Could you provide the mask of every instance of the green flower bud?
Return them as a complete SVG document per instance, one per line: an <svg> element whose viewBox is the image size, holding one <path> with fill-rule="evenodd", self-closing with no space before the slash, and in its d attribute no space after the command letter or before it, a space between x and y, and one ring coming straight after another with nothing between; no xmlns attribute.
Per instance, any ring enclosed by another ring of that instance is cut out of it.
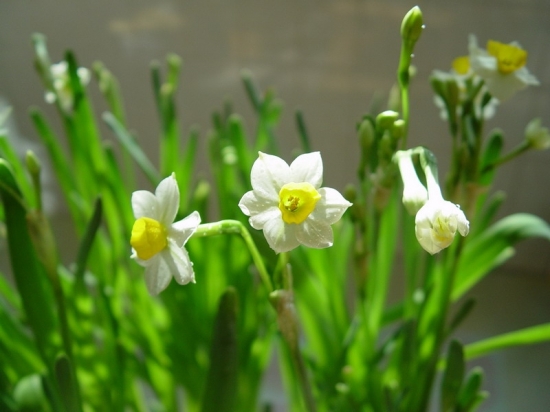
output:
<svg viewBox="0 0 550 412"><path fill-rule="evenodd" d="M393 127L394 122L398 119L399 115L397 112L391 110L387 110L379 114L376 118L376 125L377 129L389 129Z"/></svg>
<svg viewBox="0 0 550 412"><path fill-rule="evenodd" d="M416 43L420 36L424 27L422 13L419 7L415 6L406 14L402 22L401 29L401 36L404 42L412 46Z"/></svg>
<svg viewBox="0 0 550 412"><path fill-rule="evenodd" d="M405 134L405 121L402 119L397 119L393 124L391 130L392 135L394 139L398 139L402 138Z"/></svg>
<svg viewBox="0 0 550 412"><path fill-rule="evenodd" d="M31 174L32 175L39 175L41 170L41 165L39 160L36 156L33 151L29 150L26 153L26 165L28 170Z"/></svg>
<svg viewBox="0 0 550 412"><path fill-rule="evenodd" d="M550 133L548 128L542 127L540 118L535 118L529 122L525 130L525 138L531 147L537 150L544 150L550 148Z"/></svg>

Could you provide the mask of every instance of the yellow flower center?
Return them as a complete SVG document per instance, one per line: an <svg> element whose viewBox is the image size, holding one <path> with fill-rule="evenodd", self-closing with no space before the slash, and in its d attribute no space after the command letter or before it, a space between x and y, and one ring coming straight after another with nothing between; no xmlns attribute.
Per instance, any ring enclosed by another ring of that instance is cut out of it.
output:
<svg viewBox="0 0 550 412"><path fill-rule="evenodd" d="M465 75L469 72L470 68L469 56L461 56L456 58L455 58L452 63L452 67L458 75Z"/></svg>
<svg viewBox="0 0 550 412"><path fill-rule="evenodd" d="M500 42L489 40L487 44L487 50L489 54L497 58L498 64L498 71L502 74L509 74L517 70L526 64L527 56L527 52L519 47L513 45L500 43Z"/></svg>
<svg viewBox="0 0 550 412"><path fill-rule="evenodd" d="M450 244L456 232L456 225L448 219L438 216L435 220L433 227L433 232L437 241L440 243Z"/></svg>
<svg viewBox="0 0 550 412"><path fill-rule="evenodd" d="M166 247L167 243L167 230L161 223L153 219L145 217L141 217L135 221L132 231L130 243L135 250L139 258L145 260L149 259Z"/></svg>
<svg viewBox="0 0 550 412"><path fill-rule="evenodd" d="M282 213L283 222L291 224L291 223L298 224L302 223L314 210L317 202L320 200L321 196L314 187L314 186L306 182L304 183L289 183L283 186L279 193L279 208Z"/></svg>

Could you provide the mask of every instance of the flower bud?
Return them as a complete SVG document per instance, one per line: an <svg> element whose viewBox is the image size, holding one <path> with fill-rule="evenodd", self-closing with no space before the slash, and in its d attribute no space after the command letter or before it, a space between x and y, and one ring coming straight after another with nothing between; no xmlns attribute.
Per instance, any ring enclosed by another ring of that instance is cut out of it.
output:
<svg viewBox="0 0 550 412"><path fill-rule="evenodd" d="M416 43L420 36L424 27L422 13L419 7L415 6L406 14L402 22L401 29L401 36L404 42L412 46Z"/></svg>
<svg viewBox="0 0 550 412"><path fill-rule="evenodd" d="M550 133L548 128L542 127L540 118L535 118L529 122L525 130L525 138L531 147L537 150L544 150L550 148Z"/></svg>
<svg viewBox="0 0 550 412"><path fill-rule="evenodd" d="M379 114L376 118L376 123L377 129L389 129L393 126L394 122L398 119L399 115L398 113L392 110L388 110Z"/></svg>
<svg viewBox="0 0 550 412"><path fill-rule="evenodd" d="M427 190L418 177L411 156L412 155L411 151L397 151L394 156L394 160L398 165L403 183L403 194L402 201L409 214L413 215L417 213L420 208L428 201L428 194Z"/></svg>

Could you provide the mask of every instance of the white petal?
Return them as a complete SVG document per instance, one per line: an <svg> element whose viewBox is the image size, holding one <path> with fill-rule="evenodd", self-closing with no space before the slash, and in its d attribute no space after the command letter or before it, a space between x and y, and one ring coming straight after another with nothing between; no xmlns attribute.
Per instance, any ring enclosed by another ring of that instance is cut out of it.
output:
<svg viewBox="0 0 550 412"><path fill-rule="evenodd" d="M345 199L337 190L330 188L322 188L318 190L321 198L316 205L315 209L308 218L317 222L321 222L327 225L331 225L340 220L343 214L352 204Z"/></svg>
<svg viewBox="0 0 550 412"><path fill-rule="evenodd" d="M296 237L296 229L297 225L291 224L286 224L280 219L274 219L265 223L263 231L267 241L271 248L277 253L286 252L295 248L300 244Z"/></svg>
<svg viewBox="0 0 550 412"><path fill-rule="evenodd" d="M159 221L160 213L160 209L158 201L154 194L148 191L140 190L133 192L131 201L135 219L138 219L142 217L148 217Z"/></svg>
<svg viewBox="0 0 550 412"><path fill-rule="evenodd" d="M176 216L179 206L179 201L180 197L176 179L174 173L172 175L162 180L157 187L155 193L160 207L160 211L158 220L166 226L170 226Z"/></svg>
<svg viewBox="0 0 550 412"><path fill-rule="evenodd" d="M436 243L432 237L432 230L425 228L421 228L417 226L416 229L416 235L417 239L424 250L433 255L433 254L437 253L443 249Z"/></svg>
<svg viewBox="0 0 550 412"><path fill-rule="evenodd" d="M250 217L249 221L252 227L256 229L262 229L266 221L276 218L281 218L281 213L278 207L278 203L272 200L263 198L260 196L258 192L248 191L241 199L239 206L244 214Z"/></svg>
<svg viewBox="0 0 550 412"><path fill-rule="evenodd" d="M279 157L259 152L259 157L254 163L251 172L251 183L254 191L258 192L261 197L278 202L279 192L282 186L290 182L291 173L290 168L286 162Z"/></svg>
<svg viewBox="0 0 550 412"><path fill-rule="evenodd" d="M168 236L175 240L176 244L180 247L184 246L188 240L193 234L196 230L201 221L200 215L197 211L193 211L190 215L183 219L173 224L169 227L169 231Z"/></svg>
<svg viewBox="0 0 550 412"><path fill-rule="evenodd" d="M249 222L252 227L259 230L264 228L267 223L273 220L278 220L282 221L281 210L277 207L272 207L264 211L249 218Z"/></svg>
<svg viewBox="0 0 550 412"><path fill-rule="evenodd" d="M485 75L484 79L487 87L492 96L493 96L501 101L505 101L511 97L517 92L526 88L529 84L524 83L516 76L512 74L507 75L503 75L498 72L491 75Z"/></svg>
<svg viewBox="0 0 550 412"><path fill-rule="evenodd" d="M298 183L307 182L313 185L316 189L320 187L322 183L323 171L323 164L320 152L314 152L312 153L302 154L295 159L290 166L292 177L291 175L292 182Z"/></svg>
<svg viewBox="0 0 550 412"><path fill-rule="evenodd" d="M145 277L147 289L151 295L157 295L169 285L171 278L170 269L164 257L164 251L149 259L150 264L145 268Z"/></svg>
<svg viewBox="0 0 550 412"><path fill-rule="evenodd" d="M195 278L193 269L193 265L186 250L177 246L174 241L170 240L169 241L168 249L169 253L165 258L177 283L184 285L190 283L190 282L195 283Z"/></svg>
<svg viewBox="0 0 550 412"><path fill-rule="evenodd" d="M325 248L333 245L333 232L330 225L314 221L310 219L306 219L302 224L297 225L296 236L299 242L307 247L316 248Z"/></svg>

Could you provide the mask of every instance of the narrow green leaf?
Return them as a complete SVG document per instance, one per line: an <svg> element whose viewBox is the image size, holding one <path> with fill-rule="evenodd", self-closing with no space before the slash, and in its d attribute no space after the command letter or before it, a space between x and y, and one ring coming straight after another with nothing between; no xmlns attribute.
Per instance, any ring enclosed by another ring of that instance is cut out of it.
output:
<svg viewBox="0 0 550 412"><path fill-rule="evenodd" d="M6 159L13 169L16 181L23 194L23 198L28 200L30 205L35 205L36 203L35 194L31 184L27 178L27 174L24 166L5 136L0 136L0 156Z"/></svg>
<svg viewBox="0 0 550 412"><path fill-rule="evenodd" d="M469 236L475 236L479 233L483 232L489 227L506 198L506 194L502 191L497 191L489 198L483 194L478 201L480 205L483 205L483 207L476 215L475 221L472 225L472 229L469 234Z"/></svg>
<svg viewBox="0 0 550 412"><path fill-rule="evenodd" d="M309 137L305 123L305 122L302 110L297 110L295 115L298 131L303 153L307 153L311 152L311 146Z"/></svg>
<svg viewBox="0 0 550 412"><path fill-rule="evenodd" d="M451 321L449 327L449 329L446 335L450 335L465 319L468 316L475 306L476 302L475 298L468 298L462 305Z"/></svg>
<svg viewBox="0 0 550 412"><path fill-rule="evenodd" d="M237 323L238 300L237 291L233 288L228 288L225 293L221 296L214 326L214 332L210 352L210 365L201 410L205 412L233 412L237 393L238 369L238 362Z"/></svg>
<svg viewBox="0 0 550 412"><path fill-rule="evenodd" d="M471 372L468 377L466 382L463 386L458 397L456 412L468 412L472 411L474 407L478 404L478 398L480 394L481 385L483 380L483 373L482 368L476 367Z"/></svg>
<svg viewBox="0 0 550 412"><path fill-rule="evenodd" d="M479 281L492 269L513 255L513 245L523 239L539 237L550 241L550 226L539 217L529 214L519 213L505 217L467 243L458 265L456 279L451 299L456 300Z"/></svg>
<svg viewBox="0 0 550 412"><path fill-rule="evenodd" d="M156 186L160 180L160 175L141 148L130 133L121 125L112 113L105 112L102 117L105 122L111 129L121 144L130 154L152 184Z"/></svg>
<svg viewBox="0 0 550 412"><path fill-rule="evenodd" d="M19 292L27 318L36 340L37 346L46 364L50 363L59 348L59 337L56 330L56 323L52 303L54 299L51 287L46 274L37 257L28 231L27 220L27 212L16 196L20 197L21 193L16 183L9 164L4 160L0 158L0 194L4 207L6 220L7 236L11 266L17 288Z"/></svg>
<svg viewBox="0 0 550 412"><path fill-rule="evenodd" d="M254 110L259 113L261 109L261 99L258 92L256 87L253 82L252 77L252 73L248 70L241 70L241 77L248 97Z"/></svg>
<svg viewBox="0 0 550 412"><path fill-rule="evenodd" d="M453 340L450 344L448 351L446 367L442 382L441 411L444 412L452 411L454 409L459 391L461 387L465 369L463 347L458 341Z"/></svg>
<svg viewBox="0 0 550 412"><path fill-rule="evenodd" d="M494 351L510 347L529 345L550 341L550 323L543 324L496 336L477 342L465 346L464 351L466 359L469 360L488 354Z"/></svg>
<svg viewBox="0 0 550 412"><path fill-rule="evenodd" d="M93 71L98 81L100 90L108 104L110 110L122 125L126 125L124 106L122 96L121 96L119 83L115 76L108 70L102 62L96 61L93 65Z"/></svg>
<svg viewBox="0 0 550 412"><path fill-rule="evenodd" d="M498 130L493 130L490 135L488 139L486 148L482 155L481 161L479 166L479 170L484 170L488 166L492 164L499 158L503 148L504 144L504 140L503 136L502 131ZM491 184L495 176L496 169L492 169L487 171L480 176L479 180L479 184L483 186L487 186Z"/></svg>
<svg viewBox="0 0 550 412"><path fill-rule="evenodd" d="M247 183L247 187L251 188L249 184L250 178L249 179L250 173L255 156L250 149L247 141L242 118L238 114L233 114L228 118L230 140L235 147L237 154L237 160L239 165L240 175L242 180Z"/></svg>
<svg viewBox="0 0 550 412"><path fill-rule="evenodd" d="M67 159L68 158L62 149L58 138L48 124L40 109L36 108L31 108L30 115L39 136L46 147L53 166L56 177L60 185L73 216L74 217L78 216L76 205L72 199L75 190L76 184L73 177L73 173ZM78 222L80 220L74 219Z"/></svg>
<svg viewBox="0 0 550 412"><path fill-rule="evenodd" d="M82 411L80 397L78 390L78 387L71 363L70 359L65 354L61 354L56 360L54 368L55 370L55 375L60 394L61 401L64 407L66 412L78 412Z"/></svg>
<svg viewBox="0 0 550 412"><path fill-rule="evenodd" d="M177 172L177 179L180 190L181 198L180 197L181 206L181 210L187 211L189 207L192 195L192 186L197 149L198 146L199 132L198 128L194 127L190 129L189 139L184 150L183 159L179 162L180 166Z"/></svg>
<svg viewBox="0 0 550 412"><path fill-rule="evenodd" d="M91 250L92 244L102 219L102 203L101 198L97 198L94 207L94 212L86 228L86 230L80 244L78 251L74 273L76 279L83 281L84 274L87 260Z"/></svg>

